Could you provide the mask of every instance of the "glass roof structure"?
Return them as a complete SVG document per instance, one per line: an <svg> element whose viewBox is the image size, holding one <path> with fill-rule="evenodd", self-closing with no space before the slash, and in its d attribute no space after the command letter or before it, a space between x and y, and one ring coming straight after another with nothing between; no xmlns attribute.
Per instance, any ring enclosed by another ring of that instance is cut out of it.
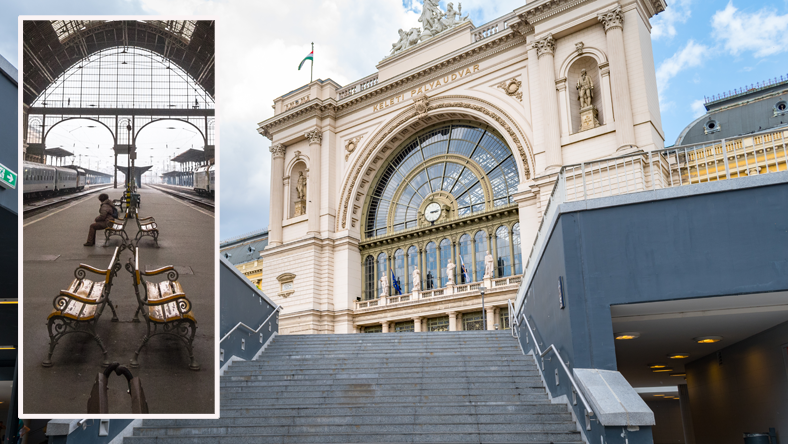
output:
<svg viewBox="0 0 788 444"><path fill-rule="evenodd" d="M52 20L52 25L60 41L63 42L67 40L71 37L87 29L111 21L93 20ZM150 24L181 38L186 42L190 41L196 25L196 21L182 21L170 20L166 21L158 20L152 20L148 21L139 21Z"/></svg>
<svg viewBox="0 0 788 444"><path fill-rule="evenodd" d="M451 194L457 203L457 215L461 217L514 202L512 196L519 184L519 175L510 149L497 134L479 127L466 124L444 125L427 130L409 142L394 156L381 174L369 201L365 230L366 237L379 236L406 229L417 227L419 207L428 195L440 191ZM493 196L486 196L482 185L484 181L489 182ZM389 214L394 214L390 227ZM477 174L483 170L482 178Z"/></svg>

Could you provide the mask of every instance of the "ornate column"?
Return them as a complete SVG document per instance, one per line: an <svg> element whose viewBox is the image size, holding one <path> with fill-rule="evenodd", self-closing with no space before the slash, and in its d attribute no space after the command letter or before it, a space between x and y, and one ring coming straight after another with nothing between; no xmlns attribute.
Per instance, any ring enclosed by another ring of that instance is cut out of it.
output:
<svg viewBox="0 0 788 444"><path fill-rule="evenodd" d="M533 45L537 52L540 81L542 85L542 98L544 126L545 160L545 169L562 167L562 156L561 149L559 116L554 63L555 40L550 33L535 41Z"/></svg>
<svg viewBox="0 0 788 444"><path fill-rule="evenodd" d="M449 318L449 331L457 331L457 313L453 311L447 313Z"/></svg>
<svg viewBox="0 0 788 444"><path fill-rule="evenodd" d="M612 10L598 15L598 20L603 24L606 35L608 57L609 61L613 103L615 117L618 151L627 148L631 145L636 147L633 123L633 118L626 62L623 33L623 14L619 6Z"/></svg>
<svg viewBox="0 0 788 444"><path fill-rule="evenodd" d="M486 318L487 324L486 329L489 330L494 330L495 328L494 326L496 322L495 313L495 307L486 307Z"/></svg>
<svg viewBox="0 0 788 444"><path fill-rule="evenodd" d="M416 316L418 317L413 317L414 325L414 332L421 332L421 317Z"/></svg>
<svg viewBox="0 0 788 444"><path fill-rule="evenodd" d="M270 247L281 245L283 241L283 232L282 228L284 201L283 185L284 169L284 159L286 148L283 144L271 144L270 150L272 157L271 190L270 198L269 245Z"/></svg>
<svg viewBox="0 0 788 444"><path fill-rule="evenodd" d="M307 139L309 144L309 156L310 160L307 193L307 204L308 226L307 233L318 235L320 231L320 187L321 165L321 146L323 135L320 129L316 128L304 134Z"/></svg>
<svg viewBox="0 0 788 444"><path fill-rule="evenodd" d="M389 322L387 321L383 321L382 324L382 333L388 333L389 331Z"/></svg>

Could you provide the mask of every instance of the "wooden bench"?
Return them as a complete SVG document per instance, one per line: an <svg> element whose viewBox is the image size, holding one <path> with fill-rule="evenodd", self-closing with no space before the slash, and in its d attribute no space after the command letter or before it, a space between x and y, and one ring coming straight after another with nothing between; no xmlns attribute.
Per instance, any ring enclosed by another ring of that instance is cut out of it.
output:
<svg viewBox="0 0 788 444"><path fill-rule="evenodd" d="M140 250L131 244L128 248L134 253L134 257L129 259L126 269L132 274L134 288L138 303L138 308L135 314L135 320L141 312L146 322L147 332L129 365L134 368L139 367L138 358L141 351L150 338L157 335L170 335L179 339L187 346L190 362L189 368L194 371L201 369L193 354L193 342L197 327L197 322L193 315L191 302L187 298L181 285L178 281L178 273L172 265L148 271L142 271L139 266L140 260ZM147 281L142 277L150 277L160 275L166 273L166 279L158 282Z"/></svg>
<svg viewBox="0 0 788 444"><path fill-rule="evenodd" d="M48 317L48 330L50 338L49 351L47 358L41 363L45 368L53 365L51 359L55 348L61 338L70 333L85 333L94 338L104 354L103 366L108 366L107 352L100 338L95 331L96 325L105 307L108 303L113 314L112 322L118 322L115 310L109 298L114 277L121 268L119 255L127 246L121 245L116 248L107 269L101 269L81 263L74 272L75 278L65 291L61 289L59 294L53 301L54 309ZM87 271L103 276L103 280L94 280L86 279Z"/></svg>
<svg viewBox="0 0 788 444"><path fill-rule="evenodd" d="M132 209L138 229L138 233L135 237L135 246L137 246L140 240L145 236L149 236L153 238L158 248L158 239L159 231L155 219L152 217L140 218L138 212Z"/></svg>
<svg viewBox="0 0 788 444"><path fill-rule="evenodd" d="M110 220L110 225L104 229L105 239L104 246L107 246L109 242L111 236L120 236L122 240L123 245L130 243L129 238L125 230L130 217L128 208L123 219L114 219Z"/></svg>

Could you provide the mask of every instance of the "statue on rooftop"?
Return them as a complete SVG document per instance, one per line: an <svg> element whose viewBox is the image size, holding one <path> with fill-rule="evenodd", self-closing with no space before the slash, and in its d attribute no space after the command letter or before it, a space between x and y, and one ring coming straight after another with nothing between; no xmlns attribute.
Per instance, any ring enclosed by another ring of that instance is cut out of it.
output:
<svg viewBox="0 0 788 444"><path fill-rule="evenodd" d="M402 29L398 31L400 36L397 42L393 43L390 55L394 55L420 42L428 39L444 31L452 28L468 20L468 13L463 17L461 13L461 4L458 2L458 10L454 9L453 3L448 3L446 12L440 9L439 0L424 0L421 14L418 20L422 25L423 30L418 28L412 28L407 32Z"/></svg>

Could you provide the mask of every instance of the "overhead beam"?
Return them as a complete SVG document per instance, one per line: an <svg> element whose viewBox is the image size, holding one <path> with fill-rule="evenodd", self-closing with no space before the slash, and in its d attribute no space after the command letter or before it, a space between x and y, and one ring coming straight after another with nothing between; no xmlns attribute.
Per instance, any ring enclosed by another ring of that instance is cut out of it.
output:
<svg viewBox="0 0 788 444"><path fill-rule="evenodd" d="M46 107L31 107L29 111L29 115L47 115L82 116L86 117L95 116L149 116L178 118L183 117L211 117L215 116L215 109L179 109L175 110L152 108L68 108Z"/></svg>

